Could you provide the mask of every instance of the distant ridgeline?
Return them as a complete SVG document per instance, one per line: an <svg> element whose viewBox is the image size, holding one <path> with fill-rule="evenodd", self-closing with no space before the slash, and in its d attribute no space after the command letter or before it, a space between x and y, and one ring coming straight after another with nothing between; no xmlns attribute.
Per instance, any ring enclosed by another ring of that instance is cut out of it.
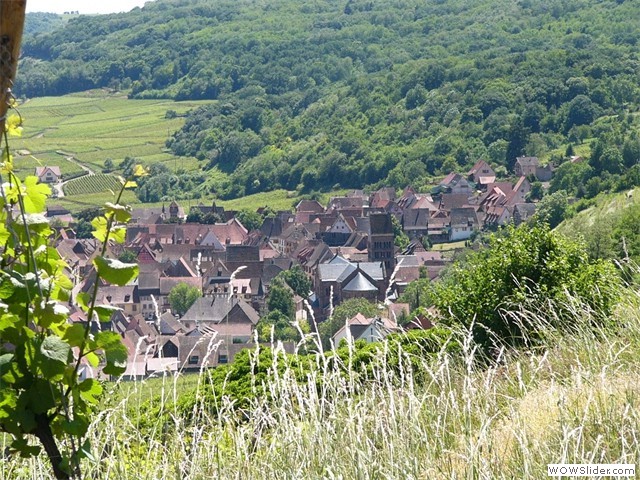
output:
<svg viewBox="0 0 640 480"><path fill-rule="evenodd" d="M49 33L30 34L25 38L17 94L27 96L57 95L99 87L128 90L132 98L212 99L218 101L190 113L184 128L166 142L175 154L197 156L206 168L216 167L230 174L210 187L225 198L278 188L307 192L342 187L428 185L434 176L468 168L481 158L509 173L518 155L544 156L556 150L564 153L554 161L559 164L568 146L609 135L608 143L619 149L637 127L638 119L631 115L640 102L638 47L640 2L618 0L401 0L381 2L367 0L261 1L158 0L129 13L72 18Z"/></svg>

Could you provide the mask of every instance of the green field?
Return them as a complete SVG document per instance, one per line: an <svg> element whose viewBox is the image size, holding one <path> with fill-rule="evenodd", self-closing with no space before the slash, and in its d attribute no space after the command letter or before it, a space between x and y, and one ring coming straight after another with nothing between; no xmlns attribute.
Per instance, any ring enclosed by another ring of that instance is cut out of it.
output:
<svg viewBox="0 0 640 480"><path fill-rule="evenodd" d="M127 156L139 158L143 164L164 163L172 170L179 168L190 170L200 168L195 158L176 157L166 151L164 142L173 132L181 127L184 121L181 115L194 108L207 102L176 102L169 100L129 100L125 96L112 94L100 90L60 97L46 97L32 99L18 107L24 121L24 137L12 140L12 147L15 152L28 150L29 154L15 156L15 164L21 177L32 174L37 165L59 165L63 175L82 171L78 165L66 158L71 156L77 162L97 172L102 169L107 158L111 158L116 166ZM165 119L166 110L174 110L180 116L170 119Z"/></svg>
<svg viewBox="0 0 640 480"><path fill-rule="evenodd" d="M81 177L70 181L64 185L63 190L66 196L71 196L75 197L80 195L84 195L105 192L118 192L122 186L121 181L113 175L105 174L95 174Z"/></svg>
<svg viewBox="0 0 640 480"><path fill-rule="evenodd" d="M204 101L175 102L170 100L131 100L120 94L112 94L100 89L66 96L34 98L18 107L24 121L23 137L11 139L11 147L15 154L15 168L20 177L32 175L37 166L59 166L64 177L82 173L81 164L99 175L107 158L111 159L117 167L126 156L138 158L142 164L164 163L172 171L189 171L201 168L198 160L191 157L176 157L165 149L165 140L184 123L184 118L179 115L208 102ZM73 212L114 200L113 190L117 191L119 185L113 176L101 186L97 183L102 174L95 177L83 177L72 181L64 186L65 197L57 198L54 203L64 206ZM296 192L276 190L227 201L217 200L216 203L228 209L238 210L242 209L255 210L261 207L269 206L276 210L290 210L301 198ZM158 207L161 203L142 204L131 190L123 193L122 203L138 206ZM213 196L179 201L188 213L190 205L211 204ZM347 190L325 193L319 201L326 203L330 196L343 195ZM169 119L165 118L166 110L174 110L179 117ZM210 175L226 176L222 172L211 170Z"/></svg>

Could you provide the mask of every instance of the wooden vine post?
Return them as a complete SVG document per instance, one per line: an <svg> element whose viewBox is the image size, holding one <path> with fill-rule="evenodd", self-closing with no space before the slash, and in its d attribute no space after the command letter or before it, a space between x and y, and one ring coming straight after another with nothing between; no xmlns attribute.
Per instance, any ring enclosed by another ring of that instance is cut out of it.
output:
<svg viewBox="0 0 640 480"><path fill-rule="evenodd" d="M26 0L0 0L0 132L4 131L6 114L12 97L11 90L16 73L24 24L26 5Z"/></svg>

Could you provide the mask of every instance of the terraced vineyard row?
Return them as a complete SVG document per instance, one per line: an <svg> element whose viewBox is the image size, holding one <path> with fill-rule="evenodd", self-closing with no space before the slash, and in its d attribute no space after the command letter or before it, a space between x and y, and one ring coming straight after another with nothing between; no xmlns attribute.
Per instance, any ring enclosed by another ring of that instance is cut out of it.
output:
<svg viewBox="0 0 640 480"><path fill-rule="evenodd" d="M79 195L83 195L102 192L115 191L119 190L122 187L120 181L112 175L104 174L97 174L82 177L72 180L65 184L63 188L65 195L70 196Z"/></svg>

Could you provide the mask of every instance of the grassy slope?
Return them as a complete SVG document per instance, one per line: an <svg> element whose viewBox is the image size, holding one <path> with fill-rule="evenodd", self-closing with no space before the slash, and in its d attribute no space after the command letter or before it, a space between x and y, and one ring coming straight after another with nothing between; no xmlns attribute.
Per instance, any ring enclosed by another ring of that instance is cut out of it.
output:
<svg viewBox="0 0 640 480"><path fill-rule="evenodd" d="M19 176L32 175L36 166L59 165L64 176L81 172L77 162L99 173L103 167L105 159L111 158L116 166L127 156L137 157L145 165L159 162L164 163L173 171L182 169L187 171L200 168L198 160L190 157L176 157L165 150L164 143L168 135L182 125L184 118L165 119L166 110L175 110L180 116L190 109L207 102L188 101L176 102L169 100L130 100L123 96L99 90L59 97L47 97L30 100L19 109L24 119L24 137L12 139L11 146L14 151L28 150L31 155L15 155L15 163ZM256 194L229 201L216 201L229 209L247 209L254 210L268 205L277 210L287 210L300 199L295 193L282 190ZM75 211L113 200L110 191L55 199L55 202ZM141 204L132 192L125 192L122 202L136 206L158 206L162 203ZM205 204L211 203L212 197L183 202L185 207L201 202ZM346 192L342 190L325 194L321 200L326 202L331 195L336 195ZM71 155L75 161L66 160Z"/></svg>
<svg viewBox="0 0 640 480"><path fill-rule="evenodd" d="M417 384L409 369L398 376L382 366L377 376L362 383L355 377L338 378L329 366L317 374L324 376L326 389L317 394L313 377L307 385L298 386L286 375L265 380L275 399L271 407L259 401L245 411L245 422L229 412L216 419L199 410L193 413L201 416L195 427L186 426L183 414L171 406L173 400L204 377L154 379L136 384L121 383L108 397L108 404L92 429L92 445L101 462L84 466L90 478L150 479L165 478L195 479L210 478L379 478L400 479L501 478L545 479L547 463L638 463L640 459L640 383L636 380L640 362L640 293L627 291L624 304L620 306L611 325L596 333L584 326L590 321L588 312L578 309L575 314L576 333L565 337L547 329L547 349L533 352L509 352L498 365L488 368L474 367L473 351L468 349L463 358L443 358L423 362L418 368L427 381ZM42 458L0 463L0 479L32 478L35 471L44 479L49 469ZM148 410L150 397L170 411L176 428L165 435L159 424L140 429L136 418Z"/></svg>
<svg viewBox="0 0 640 480"><path fill-rule="evenodd" d="M640 189L636 187L633 194L630 198L627 195L628 192L624 192L612 194L601 194L595 198L596 204L579 212L571 218L561 223L556 229L566 235L570 235L576 231L580 231L580 226L589 226L603 218L614 213L619 212L630 205L640 203Z"/></svg>
<svg viewBox="0 0 640 480"><path fill-rule="evenodd" d="M81 170L75 164L66 161L59 152L65 152L75 157L77 161L97 171L102 169L107 158L111 158L117 166L126 156L138 157L143 163L164 162L172 169L183 168L187 170L198 168L197 160L190 158L178 158L164 151L164 144L167 137L182 125L184 118L164 119L166 111L171 109L180 114L206 102L175 102L168 100L130 100L123 96L114 96L102 91L94 91L69 96L37 98L29 101L20 107L20 111L25 120L23 138L12 141L12 145L15 150L27 149L33 156L15 158L21 175L31 174L35 165L60 165L64 174Z"/></svg>

